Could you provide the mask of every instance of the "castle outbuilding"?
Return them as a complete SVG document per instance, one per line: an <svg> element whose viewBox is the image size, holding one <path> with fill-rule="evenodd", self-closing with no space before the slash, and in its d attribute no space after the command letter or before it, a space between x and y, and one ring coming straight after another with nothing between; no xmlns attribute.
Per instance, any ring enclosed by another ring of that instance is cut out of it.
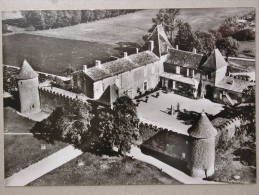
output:
<svg viewBox="0 0 259 195"><path fill-rule="evenodd" d="M40 112L40 104L39 91L38 86L39 88L38 74L35 72L27 61L28 60L24 60L21 68L19 73L16 78L18 79L18 85L20 101L20 106L21 104L20 111L21 113L28 114Z"/></svg>
<svg viewBox="0 0 259 195"><path fill-rule="evenodd" d="M215 140L217 133L217 131L213 126L207 116L204 112L202 112L200 118L188 131L190 138L190 155L191 153L190 160L188 166L191 176L196 177L205 178L210 176L214 174L215 156Z"/></svg>

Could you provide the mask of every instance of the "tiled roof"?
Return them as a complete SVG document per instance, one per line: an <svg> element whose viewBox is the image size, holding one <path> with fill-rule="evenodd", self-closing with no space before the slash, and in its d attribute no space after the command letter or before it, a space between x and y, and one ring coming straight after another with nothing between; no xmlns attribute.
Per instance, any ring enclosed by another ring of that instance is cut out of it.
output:
<svg viewBox="0 0 259 195"><path fill-rule="evenodd" d="M149 64L154 63L158 61L159 61L159 59L153 52L149 51L143 51L145 52L141 52L137 54L129 55L128 57L131 61L139 66L143 66Z"/></svg>
<svg viewBox="0 0 259 195"><path fill-rule="evenodd" d="M239 79L235 79L234 77L225 76L222 80L217 83L216 82L216 87L222 88L224 89L233 91L241 93L241 92L249 86L252 86L256 84L253 82Z"/></svg>
<svg viewBox="0 0 259 195"><path fill-rule="evenodd" d="M219 69L223 67L228 65L224 58L218 49L215 49L211 54L206 61L202 66L202 68L211 69L209 70L214 70L214 71Z"/></svg>
<svg viewBox="0 0 259 195"><path fill-rule="evenodd" d="M136 66L137 68L137 65L131 61L126 57L124 58L122 58L109 62L106 63L101 65L103 70L107 71L111 76L125 72L135 68Z"/></svg>
<svg viewBox="0 0 259 195"><path fill-rule="evenodd" d="M100 68L96 66L95 67L89 68L88 68L86 72L80 71L82 72L88 76L94 81L100 80L111 76L109 73Z"/></svg>
<svg viewBox="0 0 259 195"><path fill-rule="evenodd" d="M172 46L171 43L170 43L164 30L162 25L157 25L148 38L148 40L153 40L154 42L154 51L153 51L156 55L160 57L161 56L166 54L168 49L173 47ZM147 44L143 47L146 47L147 49Z"/></svg>
<svg viewBox="0 0 259 195"><path fill-rule="evenodd" d="M191 137L198 138L202 139L207 138L215 137L217 135L217 131L210 121L207 116L204 112L202 112L200 117L198 121L188 130L188 132Z"/></svg>
<svg viewBox="0 0 259 195"><path fill-rule="evenodd" d="M106 63L100 65L100 67L97 66L89 68L84 73L88 76L94 81L96 81L104 79L108 77L114 76L114 75L129 71L138 67L142 66L159 61L159 58L153 53L149 51L145 51L137 54L130 55L126 57L115 60L110 62L106 62Z"/></svg>
<svg viewBox="0 0 259 195"><path fill-rule="evenodd" d="M33 70L31 66L27 61L28 60L24 60L22 66L20 70L20 72L17 76L17 79L23 80L32 79L38 77L38 74Z"/></svg>
<svg viewBox="0 0 259 195"><path fill-rule="evenodd" d="M192 68L196 69L199 68L200 64L202 60L203 56L202 54L199 54L191 52L181 50L173 49L169 49L169 54L165 63L171 65L169 64L185 67Z"/></svg>

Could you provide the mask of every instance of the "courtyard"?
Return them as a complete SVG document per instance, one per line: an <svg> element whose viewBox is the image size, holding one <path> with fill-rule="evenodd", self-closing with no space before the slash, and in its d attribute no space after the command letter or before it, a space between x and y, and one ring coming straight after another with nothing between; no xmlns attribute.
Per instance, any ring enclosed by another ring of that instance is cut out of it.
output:
<svg viewBox="0 0 259 195"><path fill-rule="evenodd" d="M147 102L144 101L145 98L141 98L144 100L139 102L137 109L138 116L142 122L148 123L180 133L184 134L188 134L187 131L191 126L182 116L180 119L179 114L187 113L196 114L200 113L204 110L208 115L215 115L224 109L222 104L215 103L207 99L193 99L185 97L172 93L164 93L161 91L159 91L160 96L156 97L154 94L150 94ZM167 114L171 108L172 105L172 114ZM179 105L179 112L173 111L177 109L177 105ZM190 118L194 118L191 115Z"/></svg>

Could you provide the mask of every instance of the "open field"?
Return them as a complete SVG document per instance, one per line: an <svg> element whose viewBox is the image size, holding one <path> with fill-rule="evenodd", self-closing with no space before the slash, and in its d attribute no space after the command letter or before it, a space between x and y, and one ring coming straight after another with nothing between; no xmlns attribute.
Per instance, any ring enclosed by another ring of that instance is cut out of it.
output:
<svg viewBox="0 0 259 195"><path fill-rule="evenodd" d="M40 36L25 34L14 34L16 35L3 36L3 62L10 65L21 66L23 60L27 59L28 61L35 70L50 73L60 74L68 68L81 69L83 64L89 65L93 65L95 60L100 59L98 60L104 61L108 60L111 55L118 55L119 51L112 46L107 44L102 43L81 41L62 39L52 38Z"/></svg>
<svg viewBox="0 0 259 195"><path fill-rule="evenodd" d="M157 14L158 10L142 10L137 12L93 22L80 24L62 28L38 31L23 32L27 34L16 34L3 36L3 54L4 64L20 66L21 62L26 58L36 70L49 73L60 74L68 68L76 69L81 69L83 64L93 66L95 60L100 60L103 62L111 60L110 56L120 56L122 51L127 47L133 51L132 49L143 43L142 37L152 25L152 19ZM214 9L182 9L179 17L191 24L193 30L207 30L218 27L226 17L238 14L243 14L249 11L250 8L218 8ZM248 44L242 43L240 50L241 54L248 47L254 51L254 43Z"/></svg>
<svg viewBox="0 0 259 195"><path fill-rule="evenodd" d="M38 31L28 32L29 33L39 35L68 39L77 40L81 40L95 42L100 42L108 44L116 44L119 42L126 42L143 43L142 37L148 30L152 25L152 18L157 14L158 10L143 10L111 18L104 19L97 21L86 23L84 23L72 26L54 29Z"/></svg>
<svg viewBox="0 0 259 195"><path fill-rule="evenodd" d="M4 160L5 166L5 178L8 177L22 169L27 167L32 164L46 157L64 147L65 147L66 144L60 142L56 142L54 145L48 144L43 141L40 141L35 138L31 135L5 135L4 138L4 150L5 156ZM46 145L46 149L45 150L41 150L41 144L45 144Z"/></svg>
<svg viewBox="0 0 259 195"><path fill-rule="evenodd" d="M159 170L151 165L141 162L137 160L133 160L127 157L119 157L97 156L93 154L85 152L86 153L49 173L36 180L30 184L31 186L56 185L62 186L67 185L116 185L120 184L123 185L132 184L136 185L155 184L180 184L179 182ZM79 167L79 162L84 163Z"/></svg>
<svg viewBox="0 0 259 195"><path fill-rule="evenodd" d="M239 41L239 57L254 58L255 58L256 52L256 46L255 41Z"/></svg>
<svg viewBox="0 0 259 195"><path fill-rule="evenodd" d="M29 133L31 128L35 125L35 122L26 118L23 117L17 114L13 108L7 107L8 108L4 108L4 126L5 132L12 133Z"/></svg>
<svg viewBox="0 0 259 195"><path fill-rule="evenodd" d="M180 16L177 17L182 20L189 23L194 31L207 31L211 29L217 29L223 22L226 18L232 16L237 16L235 15L241 16L251 11L253 9L251 8L234 8L230 7L232 8L201 8L185 9L181 9Z"/></svg>
<svg viewBox="0 0 259 195"><path fill-rule="evenodd" d="M143 43L142 37L148 30L152 25L152 18L154 18L158 12L158 8L157 10L143 10L133 13L112 18L105 19L98 21L87 23L83 23L78 25L55 29L45 30L39 31L27 32L33 34L67 39L80 40L101 42L109 44L115 44L119 42L130 42ZM238 15L243 15L248 12L252 10L251 8L197 8L195 9L181 9L180 14L178 18L183 20L189 23L194 31L198 30L203 31L207 31L211 29L216 29L224 21L226 17Z"/></svg>
<svg viewBox="0 0 259 195"><path fill-rule="evenodd" d="M193 99L185 97L172 93L165 94L160 91L160 96L157 98L155 98L150 95L147 103L141 101L137 109L138 115L141 121L153 124L159 127L163 127L176 132L184 134L188 134L187 131L192 124L190 124L182 117L184 119L180 119L178 113L180 112L176 112L175 114L170 115L167 113L171 106L175 109L177 108L177 104L179 103L182 116L186 116L188 111L194 112L191 114L197 113L201 113L203 110L210 115L214 115L218 113L223 109L223 105L216 103L212 102L207 99ZM193 117L195 116L191 116L191 118Z"/></svg>

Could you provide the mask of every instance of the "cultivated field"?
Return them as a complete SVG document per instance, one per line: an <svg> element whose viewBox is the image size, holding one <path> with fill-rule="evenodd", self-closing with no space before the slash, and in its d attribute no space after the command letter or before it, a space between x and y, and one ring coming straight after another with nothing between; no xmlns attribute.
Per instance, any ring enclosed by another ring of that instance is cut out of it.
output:
<svg viewBox="0 0 259 195"><path fill-rule="evenodd" d="M88 23L84 23L73 26L66 27L55 29L46 30L29 32L28 33L39 35L61 38L76 40L80 40L96 42L100 42L108 44L115 44L121 42L126 42L143 43L142 37L148 30L152 25L152 19L158 12L158 10L142 10L137 12L106 19L101 20Z"/></svg>
<svg viewBox="0 0 259 195"><path fill-rule="evenodd" d="M158 10L142 10L137 12L116 17L62 28L29 32L23 32L27 34L19 34L3 36L3 50L4 64L20 66L22 61L26 58L35 70L57 74L62 74L67 68L71 68L75 70L81 69L83 64L92 66L95 60L100 60L103 62L111 60L110 56L120 56L123 50L133 51L134 48L143 43L142 37L152 25L152 19L157 14ZM250 8L218 8L214 9L182 9L179 17L191 24L193 30L208 30L212 28L217 28L227 16L242 15L251 10ZM245 46L254 51L254 45L252 42ZM240 51L243 54L243 42Z"/></svg>
<svg viewBox="0 0 259 195"><path fill-rule="evenodd" d="M117 55L120 53L117 49L110 45L102 43L62 39L40 36L25 34L14 34L16 35L3 36L3 63L6 64L18 66L21 66L23 60L27 59L28 61L35 70L50 73L60 74L68 68L81 69L83 64L89 65L93 65L95 60L108 61L111 55Z"/></svg>

